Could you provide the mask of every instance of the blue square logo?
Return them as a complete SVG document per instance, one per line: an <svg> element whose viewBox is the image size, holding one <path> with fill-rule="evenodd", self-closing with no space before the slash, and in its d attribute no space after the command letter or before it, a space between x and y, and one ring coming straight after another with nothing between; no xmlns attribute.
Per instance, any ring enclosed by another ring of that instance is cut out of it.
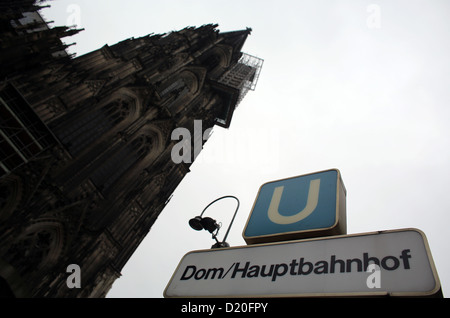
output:
<svg viewBox="0 0 450 318"><path fill-rule="evenodd" d="M261 186L243 233L244 240L249 244L271 242L321 236L346 234L345 215L345 204L346 192L338 169L323 171L266 183Z"/></svg>

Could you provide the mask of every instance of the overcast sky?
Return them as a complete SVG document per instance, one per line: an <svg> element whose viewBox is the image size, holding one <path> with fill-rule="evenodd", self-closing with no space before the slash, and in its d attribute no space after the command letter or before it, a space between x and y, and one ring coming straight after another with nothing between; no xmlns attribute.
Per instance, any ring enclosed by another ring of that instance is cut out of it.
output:
<svg viewBox="0 0 450 318"><path fill-rule="evenodd" d="M259 188L265 182L333 168L340 169L347 191L347 234L414 227L422 230L427 237L445 296L450 292L450 260L448 245L450 241L450 185L450 88L450 1L316 1L185 0L149 1L98 0L92 1L51 1L52 8L41 11L46 19L55 21L54 26L76 23L86 30L64 41L76 43L69 51L81 55L107 44L111 45L127 38L165 32L217 22L221 31L241 30L250 27L254 30L242 50L264 59L264 65L255 91L248 94L234 114L229 130L216 127L204 149L147 236L122 271L123 276L114 283L108 297L160 297L180 260L189 251L208 248L214 243L207 231L195 232L188 225L188 220L201 212L208 203L224 195L236 195L240 200L241 206L228 238L231 246L245 245L242 232ZM207 214L224 224L223 235L234 211L235 201L230 199L220 201L209 208Z"/></svg>

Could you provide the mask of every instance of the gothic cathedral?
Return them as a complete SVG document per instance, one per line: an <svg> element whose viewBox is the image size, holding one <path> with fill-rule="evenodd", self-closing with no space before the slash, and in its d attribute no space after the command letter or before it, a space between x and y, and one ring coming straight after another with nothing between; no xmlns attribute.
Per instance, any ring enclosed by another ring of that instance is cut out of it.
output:
<svg viewBox="0 0 450 318"><path fill-rule="evenodd" d="M187 173L194 157L175 164L171 157L171 150L178 141L170 138L174 128L185 127L193 134L195 120L201 120L203 130L215 126L229 127L235 109L248 90L254 90L263 61L240 51L252 29L221 33L215 24L186 28L176 32L127 39L111 46L107 45L79 57L69 56L61 39L81 31L70 27L49 27L39 14L40 7L33 0L2 1L0 8L0 293L14 297L105 297L121 270L143 239L179 184ZM78 264L83 274L82 288L67 288L68 264ZM190 141L203 144L206 138Z"/></svg>

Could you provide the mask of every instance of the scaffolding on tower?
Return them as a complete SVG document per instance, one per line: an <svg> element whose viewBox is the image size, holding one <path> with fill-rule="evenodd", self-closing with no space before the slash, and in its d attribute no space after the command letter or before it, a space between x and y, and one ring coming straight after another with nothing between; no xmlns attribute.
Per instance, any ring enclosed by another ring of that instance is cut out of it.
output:
<svg viewBox="0 0 450 318"><path fill-rule="evenodd" d="M228 71L223 74L219 80L219 82L232 87L239 89L240 91L239 97L236 106L237 107L242 99L243 99L249 90L255 90L262 67L264 60L255 56L245 53L243 53L241 57L237 63Z"/></svg>

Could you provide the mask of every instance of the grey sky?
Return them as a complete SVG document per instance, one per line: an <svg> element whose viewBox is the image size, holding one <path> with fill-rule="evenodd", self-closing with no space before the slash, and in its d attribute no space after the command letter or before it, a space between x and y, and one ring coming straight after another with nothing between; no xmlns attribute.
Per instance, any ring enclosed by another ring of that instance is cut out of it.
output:
<svg viewBox="0 0 450 318"><path fill-rule="evenodd" d="M332 168L340 169L347 191L347 234L412 227L419 228L426 234L443 288L444 296L448 294L450 259L448 255L450 197L448 193L450 172L450 93L448 87L450 80L450 3L446 1L233 1L172 1L80 1L51 1L52 8L42 11L47 20L55 20L55 25L77 22L86 30L65 41L78 43L69 50L80 55L108 44L113 44L126 38L166 32L209 23L218 23L221 32L249 28L254 29L242 50L265 60L256 91L249 93L236 111L229 130L214 127L214 132L204 149L145 239L122 272L123 276L115 282L108 297L160 297L180 259L189 251L208 248L214 243L207 232L196 232L189 228L187 220L200 213L208 203L221 196L231 194L240 198L241 207L227 241L233 246L244 245L242 231L259 188L265 182ZM208 214L227 226L234 211L235 200L223 200L208 208Z"/></svg>

